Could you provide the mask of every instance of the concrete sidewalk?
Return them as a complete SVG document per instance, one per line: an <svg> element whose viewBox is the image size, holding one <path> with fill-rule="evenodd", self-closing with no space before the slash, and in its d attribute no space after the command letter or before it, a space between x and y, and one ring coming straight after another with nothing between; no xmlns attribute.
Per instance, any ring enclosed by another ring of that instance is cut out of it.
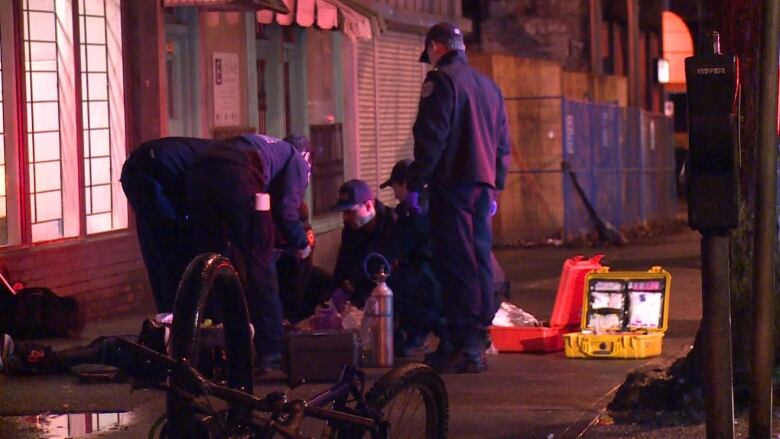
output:
<svg viewBox="0 0 780 439"><path fill-rule="evenodd" d="M563 261L572 255L606 253L605 264L617 269L645 270L653 265L661 265L672 274L669 330L665 339L663 356L645 360L567 360L562 352L543 355L517 354L490 355L488 372L478 375L448 375L444 377L450 400L450 438L553 438L576 437L586 429L611 399L614 391L631 371L650 364L666 364L686 353L693 341L701 316L699 252L698 234L687 232L661 238L654 245L634 245L622 248L586 249L545 247L529 249L499 249L496 253L512 282L513 302L543 320L550 317ZM102 411L129 411L128 426L104 434L110 438L132 438L145 437L150 426L164 409L164 393L153 390L131 390L128 384L79 384L75 376L41 376L25 378L0 376L0 437L38 437L28 428L25 432L5 416L27 414ZM94 336L112 334L137 333L144 312L135 315L89 324L81 340L68 340L67 344L88 342ZM271 375L258 382L255 394L261 394L284 387L281 375ZM292 392L291 397L307 397L323 386L305 385ZM372 379L378 378L384 370L368 370Z"/></svg>

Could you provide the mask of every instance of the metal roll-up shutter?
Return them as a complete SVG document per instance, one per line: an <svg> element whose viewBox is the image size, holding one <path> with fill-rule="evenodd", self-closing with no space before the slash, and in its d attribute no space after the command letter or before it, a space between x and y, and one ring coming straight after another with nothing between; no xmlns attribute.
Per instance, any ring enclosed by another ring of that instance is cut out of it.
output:
<svg viewBox="0 0 780 439"><path fill-rule="evenodd" d="M387 32L377 39L377 68L378 108L377 115L379 122L379 173L381 182L389 176L393 166L398 160L413 158L413 140L412 129L417 113L423 76L423 65L418 60L423 43L421 36ZM393 201L392 190L383 190L379 197L384 203Z"/></svg>
<svg viewBox="0 0 780 439"><path fill-rule="evenodd" d="M357 43L357 93L358 109L357 113L358 119L357 123L359 144L358 145L359 177L373 187L378 187L377 162L377 104L375 44L376 38L368 41L361 41Z"/></svg>
<svg viewBox="0 0 780 439"><path fill-rule="evenodd" d="M399 160L413 157L413 141L412 128L417 112L421 86L424 78L425 68L418 60L423 41L421 36L387 31L369 43L360 43L358 50L358 95L360 111L359 129L360 145L360 176L377 190L378 197L381 201L394 204L392 190L379 191L378 185L389 177L393 165ZM373 116L374 124L368 119Z"/></svg>

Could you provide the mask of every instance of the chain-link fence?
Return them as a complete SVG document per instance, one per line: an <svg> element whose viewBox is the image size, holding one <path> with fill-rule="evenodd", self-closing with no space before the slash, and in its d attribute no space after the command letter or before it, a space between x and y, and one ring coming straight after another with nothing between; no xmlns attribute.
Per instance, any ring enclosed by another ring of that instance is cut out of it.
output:
<svg viewBox="0 0 780 439"><path fill-rule="evenodd" d="M513 210L516 217L521 214L527 218L513 223L526 228L524 233L512 233L509 222L498 221L497 242L506 244L524 240L539 240L554 234L554 228L568 237L594 231L594 224L571 176L561 171L560 160L567 162L588 200L600 217L618 227L650 220L673 219L676 214L675 169L672 119L659 114L607 104L575 101L560 97L536 97L532 98L507 98L507 108L511 125L518 127L513 137L516 141L511 172L524 176L516 184L523 188L515 194L506 192L502 197L503 206L516 197L524 199L514 202L522 208ZM531 192L538 202L529 202L529 185L539 187L538 194ZM544 223L530 225L528 218L537 218ZM544 185L538 178L557 179ZM545 202L538 203L541 194ZM550 117L551 112L560 117Z"/></svg>

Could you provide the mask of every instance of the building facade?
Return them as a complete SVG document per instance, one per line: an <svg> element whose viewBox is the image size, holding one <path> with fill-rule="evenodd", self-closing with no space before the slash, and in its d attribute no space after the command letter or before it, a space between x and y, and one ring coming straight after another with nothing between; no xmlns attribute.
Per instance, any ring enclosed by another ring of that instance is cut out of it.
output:
<svg viewBox="0 0 780 439"><path fill-rule="evenodd" d="M441 20L454 21L469 30L470 24L461 18L460 1L283 0L290 14L245 9L247 2L226 0L13 0L0 3L0 51L2 58L2 107L0 177L0 260L8 265L13 279L78 298L90 319L132 308L151 299L135 236L133 218L118 181L122 163L133 147L147 140L174 135L223 138L242 132L261 132L280 137L296 131L311 136L316 147L312 180L307 198L318 235L317 264L331 268L340 237L341 216L328 211L343 180L364 178L375 188L388 176L394 161L412 156L411 126L416 112L420 86L427 67L417 62L427 27ZM384 200L391 198L390 192L378 195Z"/></svg>
<svg viewBox="0 0 780 439"><path fill-rule="evenodd" d="M493 0L486 1L466 0L467 12L479 25L473 41L485 52L509 54L520 57L555 61L567 72L586 72L596 75L611 75L629 78L629 100L632 105L649 111L662 112L664 107L664 89L657 76L657 62L662 56L662 38L661 19L665 1L659 0L525 0L515 1ZM577 96L580 100L595 100L595 96ZM632 28L632 19L637 25L636 33ZM636 93L634 100L631 93Z"/></svg>

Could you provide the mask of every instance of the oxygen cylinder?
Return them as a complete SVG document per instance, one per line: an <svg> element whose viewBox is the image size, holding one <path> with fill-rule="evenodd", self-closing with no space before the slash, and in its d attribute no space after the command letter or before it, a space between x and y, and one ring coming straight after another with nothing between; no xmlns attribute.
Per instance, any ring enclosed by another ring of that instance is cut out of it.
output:
<svg viewBox="0 0 780 439"><path fill-rule="evenodd" d="M376 285L366 303L364 309L364 319L361 332L365 349L367 350L367 359L372 367L392 367L394 355L393 312L393 295L392 291L385 282L388 276L385 272L384 266L380 266L379 271L375 277Z"/></svg>

